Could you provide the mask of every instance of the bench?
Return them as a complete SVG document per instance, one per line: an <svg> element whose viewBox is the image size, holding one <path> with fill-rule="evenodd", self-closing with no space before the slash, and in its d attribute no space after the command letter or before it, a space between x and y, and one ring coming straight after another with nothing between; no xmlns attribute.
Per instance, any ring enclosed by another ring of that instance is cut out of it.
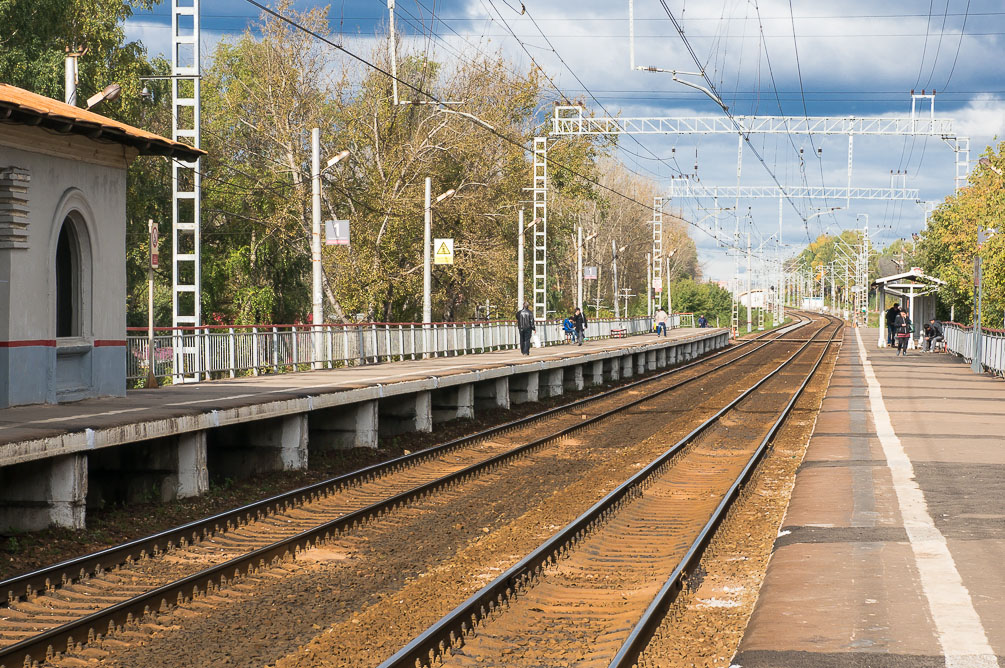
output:
<svg viewBox="0 0 1005 668"><path fill-rule="evenodd" d="M611 338L625 338L627 335L627 330L623 328L621 329L611 329Z"/></svg>

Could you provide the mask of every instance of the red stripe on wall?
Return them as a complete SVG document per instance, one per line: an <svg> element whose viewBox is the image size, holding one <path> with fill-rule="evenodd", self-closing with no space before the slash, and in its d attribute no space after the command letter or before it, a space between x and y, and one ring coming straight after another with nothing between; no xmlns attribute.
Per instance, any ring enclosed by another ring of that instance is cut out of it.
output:
<svg viewBox="0 0 1005 668"><path fill-rule="evenodd" d="M93 344L95 348L96 347L125 347L127 344L126 340L95 340Z"/></svg>
<svg viewBox="0 0 1005 668"><path fill-rule="evenodd" d="M53 340L21 340L19 341L0 341L0 348L27 347L55 347L57 341Z"/></svg>

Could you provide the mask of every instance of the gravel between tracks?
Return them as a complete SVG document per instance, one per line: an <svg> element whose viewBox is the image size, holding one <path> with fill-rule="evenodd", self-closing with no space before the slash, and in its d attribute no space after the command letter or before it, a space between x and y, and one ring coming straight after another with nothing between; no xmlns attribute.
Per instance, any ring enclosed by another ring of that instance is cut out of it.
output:
<svg viewBox="0 0 1005 668"><path fill-rule="evenodd" d="M436 496L341 537L322 550L309 551L295 563L285 564L243 581L239 586L207 596L64 659L63 665L78 665L81 659L99 660L105 665L259 665L272 662L318 636L301 654L280 662L284 666L329 665L368 665L387 655L498 572L522 556L661 451L672 438L707 415L744 384L744 379L769 365L751 360L746 373L734 372L696 382L697 388L659 398L633 415L617 417L589 431L589 446L574 438L546 448L514 464ZM643 443L657 431L660 443ZM658 411L664 412L657 421L645 416Z"/></svg>
<svg viewBox="0 0 1005 668"><path fill-rule="evenodd" d="M795 478L812 434L819 408L826 393L839 349L833 345L823 364L807 388L750 482L713 539L701 562L701 580L683 591L668 613L663 624L644 653L640 665L646 668L727 668L741 640L762 584L772 549L787 508Z"/></svg>

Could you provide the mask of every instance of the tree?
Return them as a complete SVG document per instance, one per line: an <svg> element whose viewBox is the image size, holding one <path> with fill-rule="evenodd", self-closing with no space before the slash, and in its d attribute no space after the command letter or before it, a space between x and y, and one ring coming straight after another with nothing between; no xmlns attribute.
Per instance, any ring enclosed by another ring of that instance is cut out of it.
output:
<svg viewBox="0 0 1005 668"><path fill-rule="evenodd" d="M1005 183L1000 175L982 166L974 170L968 178L968 185L947 198L932 213L918 243L924 271L948 283L938 293L940 305L939 317L948 317L950 307L954 307L956 319L962 322L974 322L974 258L977 252L977 226L997 229L998 233L986 243L981 251L983 266L983 323L1002 323L1005 315L1005 228ZM1005 171L1005 141L994 147L988 146L983 154L997 169Z"/></svg>

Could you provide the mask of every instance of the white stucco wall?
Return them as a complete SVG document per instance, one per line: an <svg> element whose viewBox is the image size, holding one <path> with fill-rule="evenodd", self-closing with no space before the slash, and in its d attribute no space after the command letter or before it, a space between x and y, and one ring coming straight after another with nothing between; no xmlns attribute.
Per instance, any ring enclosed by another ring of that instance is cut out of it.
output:
<svg viewBox="0 0 1005 668"><path fill-rule="evenodd" d="M0 406L69 400L91 396L125 394L125 209L127 156L121 148L79 137L53 138L54 134L35 127L0 126L0 167L16 166L30 173L28 248L0 248L0 252L0 303ZM56 339L56 247L61 226L68 215L76 216L81 261L78 339ZM36 132L40 150L25 148Z"/></svg>

